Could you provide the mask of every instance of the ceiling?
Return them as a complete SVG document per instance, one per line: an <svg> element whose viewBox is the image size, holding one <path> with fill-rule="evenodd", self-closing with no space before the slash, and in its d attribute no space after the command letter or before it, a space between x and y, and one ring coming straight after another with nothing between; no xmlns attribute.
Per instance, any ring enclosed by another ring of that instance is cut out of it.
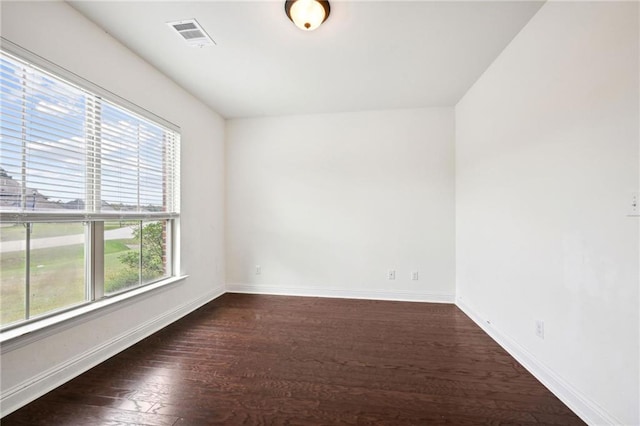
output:
<svg viewBox="0 0 640 426"><path fill-rule="evenodd" d="M441 106L453 106L543 4L539 1L331 1L331 15L320 28L311 32L301 31L286 17L283 1L142 1L69 1L71 5L129 48L226 118L265 116ZM217 44L200 48L189 46L165 23L195 17Z"/></svg>

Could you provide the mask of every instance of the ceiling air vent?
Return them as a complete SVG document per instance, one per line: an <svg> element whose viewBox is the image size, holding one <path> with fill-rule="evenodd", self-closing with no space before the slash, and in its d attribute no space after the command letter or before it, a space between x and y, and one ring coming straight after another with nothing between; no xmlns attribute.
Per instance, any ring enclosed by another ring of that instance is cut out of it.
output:
<svg viewBox="0 0 640 426"><path fill-rule="evenodd" d="M184 20L166 23L177 32L181 39L185 41L188 45L201 47L207 45L215 43L209 36L195 19L191 19L187 20Z"/></svg>

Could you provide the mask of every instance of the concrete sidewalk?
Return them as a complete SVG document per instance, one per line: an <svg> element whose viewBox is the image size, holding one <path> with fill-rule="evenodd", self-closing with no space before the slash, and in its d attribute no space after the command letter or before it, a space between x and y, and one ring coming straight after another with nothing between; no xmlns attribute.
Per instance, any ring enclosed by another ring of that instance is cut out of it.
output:
<svg viewBox="0 0 640 426"><path fill-rule="evenodd" d="M73 235L33 239L31 241L31 250L37 249L66 246L79 244L83 244L85 239L84 234L79 234ZM104 234L105 240L128 239L133 238L133 230L130 226L107 231ZM15 241L9 241L0 243L0 253L12 252L25 250L26 246L26 240L17 240Z"/></svg>

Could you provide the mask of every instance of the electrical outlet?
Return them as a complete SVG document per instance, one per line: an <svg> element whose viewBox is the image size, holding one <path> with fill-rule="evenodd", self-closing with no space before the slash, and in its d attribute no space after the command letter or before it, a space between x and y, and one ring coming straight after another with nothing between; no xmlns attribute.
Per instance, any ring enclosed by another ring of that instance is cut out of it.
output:
<svg viewBox="0 0 640 426"><path fill-rule="evenodd" d="M388 273L387 278L388 276L388 280L395 280L396 276L396 274L395 270L389 270Z"/></svg>
<svg viewBox="0 0 640 426"><path fill-rule="evenodd" d="M261 273L261 267L260 265L256 265L255 268L255 273L256 275L260 275Z"/></svg>
<svg viewBox="0 0 640 426"><path fill-rule="evenodd" d="M628 209L628 215L631 216L640 216L640 204L639 206L640 198L640 193L636 192L632 192L631 194L630 201Z"/></svg>
<svg viewBox="0 0 640 426"><path fill-rule="evenodd" d="M419 279L419 275L418 271L413 271L411 275L411 280L417 280Z"/></svg>
<svg viewBox="0 0 640 426"><path fill-rule="evenodd" d="M544 321L540 320L536 320L535 325L535 333L539 338L544 339Z"/></svg>

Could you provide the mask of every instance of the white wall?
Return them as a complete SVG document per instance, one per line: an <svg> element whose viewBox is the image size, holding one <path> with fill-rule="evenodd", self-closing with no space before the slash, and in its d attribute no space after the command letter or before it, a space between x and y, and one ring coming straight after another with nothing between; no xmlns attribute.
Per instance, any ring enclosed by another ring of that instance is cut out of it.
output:
<svg viewBox="0 0 640 426"><path fill-rule="evenodd" d="M369 112L238 120L227 122L227 279L230 290L414 300L453 300L456 269L458 303L542 378L587 420L626 424L638 424L639 219L624 216L629 192L638 188L638 5L634 3L547 3L456 107L456 184L454 192L454 116L452 108ZM2 36L183 127L182 269L190 279L82 322L74 322L54 335L43 335L2 348L2 409L3 415L222 292L224 279L223 212L224 124L222 119L64 3L2 2ZM545 320L545 340L534 336L534 319ZM454 263L454 215L456 220L457 268ZM387 269L396 269L396 281L386 280ZM409 280L414 269L421 273L418 281ZM262 266L262 275L255 275L254 265Z"/></svg>
<svg viewBox="0 0 640 426"><path fill-rule="evenodd" d="M25 344L11 344L2 348L2 413L6 414L26 402L130 344L224 291L223 236L224 120L112 38L65 3L59 2L2 2L2 36L15 43L111 91L180 126L182 130L182 271L191 277L145 298L139 298L119 308L109 310L99 317L72 323L54 335L31 336Z"/></svg>
<svg viewBox="0 0 640 426"><path fill-rule="evenodd" d="M453 108L431 109L401 110L231 120L227 122L226 154L227 170L226 216L227 220L227 290L232 291L417 300L454 301L454 125ZM396 270L396 279L392 282L385 277L389 269ZM411 281L411 271L419 271L419 281ZM255 275L255 265L261 265L261 275Z"/></svg>
<svg viewBox="0 0 640 426"><path fill-rule="evenodd" d="M592 423L639 424L639 220L626 216L631 191L639 189L638 3L594 2L547 2L456 106L457 297L460 306L475 317L485 328L521 358L580 414ZM536 318L545 322L544 341L534 334Z"/></svg>

